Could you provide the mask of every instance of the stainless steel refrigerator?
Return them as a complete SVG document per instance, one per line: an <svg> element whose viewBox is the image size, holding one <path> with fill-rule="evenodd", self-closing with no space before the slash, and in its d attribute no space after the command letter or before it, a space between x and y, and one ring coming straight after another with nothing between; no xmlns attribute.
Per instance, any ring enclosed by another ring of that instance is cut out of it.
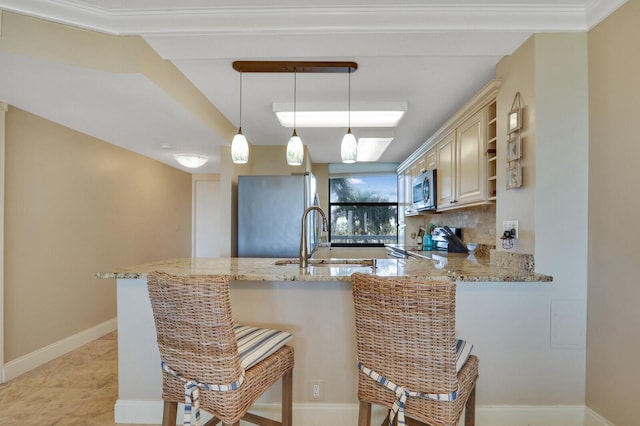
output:
<svg viewBox="0 0 640 426"><path fill-rule="evenodd" d="M279 176L238 176L238 257L272 257L295 258L299 257L302 215L306 208L317 203L317 188L315 178L311 173ZM307 219L307 238L310 254L319 242L319 236L316 213L312 210Z"/></svg>

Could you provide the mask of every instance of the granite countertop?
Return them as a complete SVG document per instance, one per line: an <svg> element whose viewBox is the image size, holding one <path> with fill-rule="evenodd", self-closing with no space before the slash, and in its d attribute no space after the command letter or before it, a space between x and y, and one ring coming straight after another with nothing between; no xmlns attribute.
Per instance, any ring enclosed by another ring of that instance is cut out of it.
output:
<svg viewBox="0 0 640 426"><path fill-rule="evenodd" d="M254 258L175 258L123 268L115 268L111 271L97 273L98 278L113 279L136 279L146 277L147 273L157 270L178 275L207 275L227 277L231 280L251 281L349 281L353 272L370 273L380 276L407 276L424 279L463 282L551 282L553 277L513 267L500 266L486 257L481 258L455 253L435 253L433 259L418 259L414 258L402 259L382 258L374 259L312 259L313 263L308 268L299 268L296 259ZM365 265L354 264L355 261L364 261Z"/></svg>

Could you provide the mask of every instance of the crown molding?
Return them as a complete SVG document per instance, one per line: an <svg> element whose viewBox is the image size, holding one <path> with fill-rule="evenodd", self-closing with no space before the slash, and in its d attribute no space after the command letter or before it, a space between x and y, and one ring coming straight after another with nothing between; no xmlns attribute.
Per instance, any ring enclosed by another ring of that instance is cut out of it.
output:
<svg viewBox="0 0 640 426"><path fill-rule="evenodd" d="M585 11L587 30L591 29L628 1L626 0L586 0Z"/></svg>
<svg viewBox="0 0 640 426"><path fill-rule="evenodd" d="M192 7L183 4L182 8L150 7L130 7L110 8L95 6L81 0L0 0L0 9L36 17L77 27L115 35L144 35L243 34L320 34L329 31L348 34L369 33L397 33L439 31L587 31L627 0L585 0L585 4L568 3L537 5L488 3L484 4L409 4L363 5L239 7L214 6L204 7Z"/></svg>

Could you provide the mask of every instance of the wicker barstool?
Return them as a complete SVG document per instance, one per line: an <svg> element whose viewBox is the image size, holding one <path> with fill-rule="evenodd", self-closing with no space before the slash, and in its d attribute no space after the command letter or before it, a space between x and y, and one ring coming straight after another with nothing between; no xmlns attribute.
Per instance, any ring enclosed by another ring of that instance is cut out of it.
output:
<svg viewBox="0 0 640 426"><path fill-rule="evenodd" d="M294 362L294 351L290 346L282 346L273 353L245 370L241 365L236 330L233 323L230 299L229 282L226 278L196 277L180 277L158 272L148 274L148 290L157 332L157 338L163 369L163 388L162 397L164 401L163 426L176 425L177 403L185 402L185 418L188 410L197 412L197 404L215 417L206 424L214 425L221 421L223 425L239 425L240 419L259 425L273 425L292 426L292 374ZM278 422L247 412L253 403L282 377L282 421ZM191 394L192 407L185 396L188 389L195 390L195 394Z"/></svg>
<svg viewBox="0 0 640 426"><path fill-rule="evenodd" d="M454 283L429 281L396 277L380 277L357 273L351 276L354 300L358 363L359 369L358 396L360 403L359 426L369 426L371 419L371 404L383 405L391 411L385 422L391 423L389 419L396 415L395 421L402 424L402 417L406 414L406 424L427 424L433 426L457 425L466 405L465 426L475 426L475 386L478 375L478 358L472 355L459 361L459 372L456 368L458 348L465 343L455 338L455 301L456 289Z"/></svg>

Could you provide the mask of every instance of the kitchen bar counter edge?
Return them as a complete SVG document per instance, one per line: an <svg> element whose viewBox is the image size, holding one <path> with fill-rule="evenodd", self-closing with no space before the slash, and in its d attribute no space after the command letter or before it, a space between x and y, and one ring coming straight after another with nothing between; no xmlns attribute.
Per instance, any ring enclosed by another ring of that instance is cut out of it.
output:
<svg viewBox="0 0 640 426"><path fill-rule="evenodd" d="M267 258L175 258L97 273L98 278L111 279L132 279L145 278L150 271L161 271L181 276L200 275L222 276L234 281L304 281L308 282L349 281L353 272L370 273L380 276L403 276L431 280L463 282L552 282L553 278L547 275L498 266L490 262L488 258L477 258L463 254L450 254L444 259L437 261L426 259L391 259L385 258L375 259L375 267L354 265L345 259L324 260L332 266L323 265L300 268L296 262L277 266L276 261L283 259Z"/></svg>

